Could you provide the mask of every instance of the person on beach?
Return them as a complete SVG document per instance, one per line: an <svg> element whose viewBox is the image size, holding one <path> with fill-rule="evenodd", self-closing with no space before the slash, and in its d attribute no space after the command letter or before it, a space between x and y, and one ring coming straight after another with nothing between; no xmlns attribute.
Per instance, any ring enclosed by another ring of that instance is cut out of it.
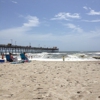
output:
<svg viewBox="0 0 100 100"><path fill-rule="evenodd" d="M2 58L3 60L4 58L4 54L1 54Z"/></svg>
<svg viewBox="0 0 100 100"><path fill-rule="evenodd" d="M10 52L9 54L10 58L10 62L13 62L14 59L12 54Z"/></svg>
<svg viewBox="0 0 100 100"><path fill-rule="evenodd" d="M4 57L5 59L4 55L5 57L4 53L1 53L1 57L0 62L1 63L5 62L5 60Z"/></svg>
<svg viewBox="0 0 100 100"><path fill-rule="evenodd" d="M65 56L63 56L63 61L65 61Z"/></svg>
<svg viewBox="0 0 100 100"><path fill-rule="evenodd" d="M12 53L9 53L10 57L10 62L17 62L17 60L18 62L17 57L13 57Z"/></svg>
<svg viewBox="0 0 100 100"><path fill-rule="evenodd" d="M26 62L27 61L29 61L28 56L27 57L26 52L24 52Z"/></svg>

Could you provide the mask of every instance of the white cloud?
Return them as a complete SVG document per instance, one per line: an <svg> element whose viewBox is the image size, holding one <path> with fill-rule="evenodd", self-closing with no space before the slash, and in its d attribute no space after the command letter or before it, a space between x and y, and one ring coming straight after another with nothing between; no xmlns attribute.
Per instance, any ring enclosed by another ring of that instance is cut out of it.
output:
<svg viewBox="0 0 100 100"><path fill-rule="evenodd" d="M38 26L39 24L40 23L38 18L34 16L28 16L26 17L28 21L28 22L23 24L22 26L8 29L0 30L0 39L5 39L6 42L7 40L12 38L12 39L16 40L20 40L21 42L21 40L25 40L29 37L27 33L29 31L34 27ZM25 38L26 39L24 39L24 38Z"/></svg>
<svg viewBox="0 0 100 100"><path fill-rule="evenodd" d="M54 18L51 18L51 20L69 20L70 18L79 19L80 17L78 13L70 14L71 13L60 12L62 13L58 13L57 16L56 14Z"/></svg>
<svg viewBox="0 0 100 100"><path fill-rule="evenodd" d="M17 2L15 1L13 1L11 2L17 4Z"/></svg>
<svg viewBox="0 0 100 100"><path fill-rule="evenodd" d="M28 22L23 24L23 26L28 27L35 27L39 25L40 23L38 18L34 16L30 16L30 15L26 17L28 20Z"/></svg>
<svg viewBox="0 0 100 100"><path fill-rule="evenodd" d="M83 8L87 10L88 10L88 9L85 5Z"/></svg>
<svg viewBox="0 0 100 100"><path fill-rule="evenodd" d="M69 24L65 24L68 28L73 29L75 31L79 32L80 33L84 31L79 27L75 26L74 24L68 23Z"/></svg>
<svg viewBox="0 0 100 100"><path fill-rule="evenodd" d="M86 14L91 15L100 15L100 11L97 12L89 7L89 8L85 6L83 8L86 10L90 10L90 12Z"/></svg>
<svg viewBox="0 0 100 100"><path fill-rule="evenodd" d="M100 22L100 20L83 20L81 21L90 22Z"/></svg>
<svg viewBox="0 0 100 100"><path fill-rule="evenodd" d="M100 11L98 12L95 11L91 9L89 13L86 14L91 15L100 15Z"/></svg>

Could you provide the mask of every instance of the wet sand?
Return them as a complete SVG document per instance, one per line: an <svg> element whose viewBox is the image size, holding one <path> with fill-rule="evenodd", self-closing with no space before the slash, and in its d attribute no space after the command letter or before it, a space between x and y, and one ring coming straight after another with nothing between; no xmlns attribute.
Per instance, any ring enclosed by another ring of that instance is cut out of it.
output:
<svg viewBox="0 0 100 100"><path fill-rule="evenodd" d="M0 100L100 100L100 63L99 61L85 62L87 61L81 62L59 62L53 61L55 62L47 61L33 61L29 63L14 64L6 63L0 64Z"/></svg>

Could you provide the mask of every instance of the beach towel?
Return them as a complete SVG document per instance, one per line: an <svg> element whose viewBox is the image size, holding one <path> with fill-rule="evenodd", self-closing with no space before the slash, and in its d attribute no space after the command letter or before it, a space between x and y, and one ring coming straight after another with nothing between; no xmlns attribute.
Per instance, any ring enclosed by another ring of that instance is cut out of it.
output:
<svg viewBox="0 0 100 100"><path fill-rule="evenodd" d="M15 62L11 62L11 64L20 64L26 62L22 60Z"/></svg>

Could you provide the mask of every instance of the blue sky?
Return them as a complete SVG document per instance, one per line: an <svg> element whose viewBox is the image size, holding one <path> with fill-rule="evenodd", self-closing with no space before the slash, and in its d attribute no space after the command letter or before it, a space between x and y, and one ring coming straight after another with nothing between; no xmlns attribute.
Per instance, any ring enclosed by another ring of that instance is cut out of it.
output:
<svg viewBox="0 0 100 100"><path fill-rule="evenodd" d="M100 0L0 0L0 44L7 44L12 42L13 45L17 44L18 45L23 45L27 46L31 44L31 46L39 47L52 47L57 46L61 52L62 51L100 51Z"/></svg>

